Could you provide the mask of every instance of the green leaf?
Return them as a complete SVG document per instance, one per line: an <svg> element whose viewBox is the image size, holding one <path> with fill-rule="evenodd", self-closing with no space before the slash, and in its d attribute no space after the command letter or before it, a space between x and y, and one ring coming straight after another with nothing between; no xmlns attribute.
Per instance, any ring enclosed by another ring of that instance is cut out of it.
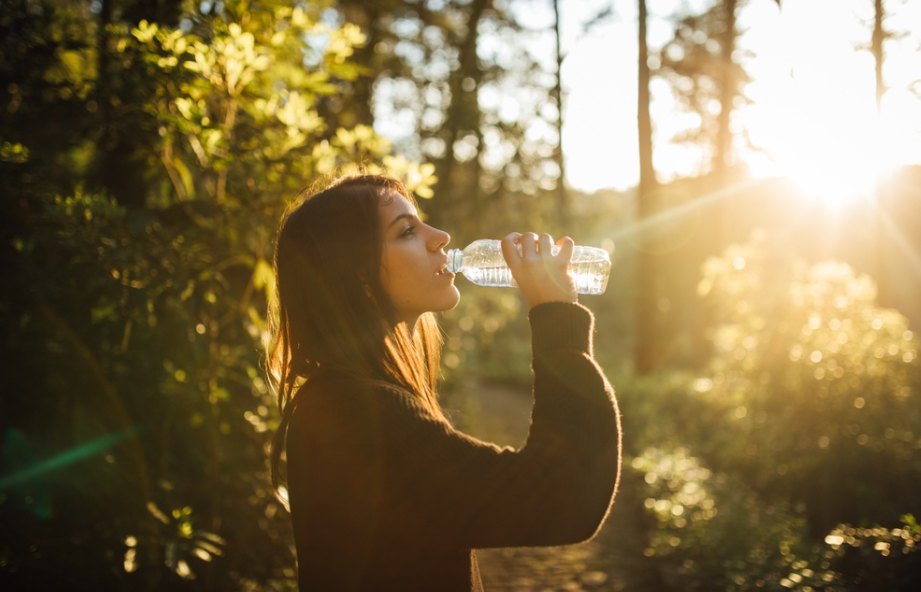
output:
<svg viewBox="0 0 921 592"><path fill-rule="evenodd" d="M255 265L252 277L254 287L258 290L264 290L266 298L268 302L274 302L275 298L275 279L274 272L271 265L264 259L260 258Z"/></svg>
<svg viewBox="0 0 921 592"><path fill-rule="evenodd" d="M178 158L174 158L172 162L182 181L187 198L192 198L195 194L193 178L188 168L183 161Z"/></svg>

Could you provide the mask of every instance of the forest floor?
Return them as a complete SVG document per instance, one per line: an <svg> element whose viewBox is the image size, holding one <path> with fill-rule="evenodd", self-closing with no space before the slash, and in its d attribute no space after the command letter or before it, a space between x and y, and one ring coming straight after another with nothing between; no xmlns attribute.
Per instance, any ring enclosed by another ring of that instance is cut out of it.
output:
<svg viewBox="0 0 921 592"><path fill-rule="evenodd" d="M628 574L637 574L637 563L642 561L642 543L632 545L615 533L635 532L628 510L616 502L608 520L596 538L582 544L558 547L539 547L477 550L477 555L484 587L489 592L641 592L652 589L651 582L640 582ZM521 447L527 439L532 401L530 392L502 385L468 385L459 389L457 395L447 397L444 403L457 427L472 436L504 446Z"/></svg>

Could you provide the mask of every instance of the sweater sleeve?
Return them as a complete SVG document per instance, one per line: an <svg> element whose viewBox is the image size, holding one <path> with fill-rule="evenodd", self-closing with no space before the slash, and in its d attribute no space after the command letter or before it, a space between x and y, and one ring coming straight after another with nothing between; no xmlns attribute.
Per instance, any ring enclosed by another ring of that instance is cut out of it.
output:
<svg viewBox="0 0 921 592"><path fill-rule="evenodd" d="M362 513L383 542L430 541L433 546L452 548L554 545L574 543L590 538L603 522L616 489L620 468L620 423L613 390L592 357L593 318L588 310L576 304L552 303L535 307L531 312L534 382L534 403L530 432L526 444L519 450L497 447L463 434L429 412L414 396L397 388L377 386L351 390L346 397L339 389L323 389L304 410L314 446L335 452L340 467L349 467L337 499L362 499L351 506L351 511Z"/></svg>

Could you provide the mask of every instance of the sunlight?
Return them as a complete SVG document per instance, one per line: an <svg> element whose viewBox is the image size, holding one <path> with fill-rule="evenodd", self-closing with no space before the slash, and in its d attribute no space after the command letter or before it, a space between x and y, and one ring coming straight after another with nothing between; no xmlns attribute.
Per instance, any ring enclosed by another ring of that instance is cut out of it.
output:
<svg viewBox="0 0 921 592"><path fill-rule="evenodd" d="M786 25L778 25L775 33L782 31L791 43L773 49L771 62L761 62L762 67L750 89L753 103L739 112L740 122L749 130L752 143L764 150L746 159L755 176L786 176L807 195L838 209L855 200L872 196L881 175L900 166L918 161L919 127L908 123L921 121L918 101L901 85L889 88L877 113L873 58L867 51L857 51L844 37L827 30L802 27L820 16L811 14L804 7L786 16ZM887 79L902 81L913 67L912 62L893 60L887 63Z"/></svg>
<svg viewBox="0 0 921 592"><path fill-rule="evenodd" d="M895 149L884 137L881 119L877 117L872 87L839 70L843 66L831 70L827 66L823 72L810 72L808 76L791 76L783 87L774 87L770 92L773 96L762 109L754 109L748 114L755 142L765 147L769 157L761 170L754 166L756 174L768 173L789 178L809 196L820 198L831 206L840 206L853 199L871 194L884 165L894 157L886 148Z"/></svg>
<svg viewBox="0 0 921 592"><path fill-rule="evenodd" d="M826 128L809 130L807 122L802 122L801 135L791 137L789 143L779 146L778 173L782 176L787 177L807 195L821 199L829 206L838 207L856 199L872 195L885 161L881 157L879 147L882 143L873 131L855 126L847 133L842 134Z"/></svg>
<svg viewBox="0 0 921 592"><path fill-rule="evenodd" d="M841 88L837 92L832 89L824 96L809 96L809 91L796 93L797 100L803 108L791 110L786 122L777 122L778 129L785 129L787 133L777 139L772 150L775 154L776 174L788 178L808 195L822 200L831 207L840 208L854 200L873 196L881 176L906 163L907 146L904 122L913 120L909 106L889 96L883 103L882 115L877 116L873 96L841 98L854 90Z"/></svg>

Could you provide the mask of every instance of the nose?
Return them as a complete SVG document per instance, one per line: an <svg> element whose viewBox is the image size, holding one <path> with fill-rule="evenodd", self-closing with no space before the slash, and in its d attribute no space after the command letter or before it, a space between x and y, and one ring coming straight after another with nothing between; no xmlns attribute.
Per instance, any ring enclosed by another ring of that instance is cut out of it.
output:
<svg viewBox="0 0 921 592"><path fill-rule="evenodd" d="M451 236L446 232L437 228L433 228L432 238L430 240L430 244L433 251L436 251L445 247L450 242Z"/></svg>

